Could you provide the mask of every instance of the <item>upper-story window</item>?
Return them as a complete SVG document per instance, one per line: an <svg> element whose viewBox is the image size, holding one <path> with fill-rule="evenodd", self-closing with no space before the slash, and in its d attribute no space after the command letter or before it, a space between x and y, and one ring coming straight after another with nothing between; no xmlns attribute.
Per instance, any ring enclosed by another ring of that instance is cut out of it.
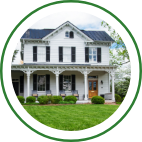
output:
<svg viewBox="0 0 142 142"><path fill-rule="evenodd" d="M74 32L72 31L68 32L67 30L65 33L65 37L70 38L74 38Z"/></svg>
<svg viewBox="0 0 142 142"><path fill-rule="evenodd" d="M69 32L67 30L65 33L65 37L68 37L69 39Z"/></svg>
<svg viewBox="0 0 142 142"><path fill-rule="evenodd" d="M97 62L97 48L91 47L89 47L89 62Z"/></svg>
<svg viewBox="0 0 142 142"><path fill-rule="evenodd" d="M46 60L46 48L44 47L38 47L38 51L37 58L38 62L45 62Z"/></svg>
<svg viewBox="0 0 142 142"><path fill-rule="evenodd" d="M63 47L63 62L71 62L71 47Z"/></svg>

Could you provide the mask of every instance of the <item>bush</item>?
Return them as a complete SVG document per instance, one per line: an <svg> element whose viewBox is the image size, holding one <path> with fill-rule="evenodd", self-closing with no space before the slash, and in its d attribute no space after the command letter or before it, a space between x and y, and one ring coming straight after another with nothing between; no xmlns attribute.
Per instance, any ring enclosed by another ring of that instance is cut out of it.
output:
<svg viewBox="0 0 142 142"><path fill-rule="evenodd" d="M125 98L124 96L122 99L122 102Z"/></svg>
<svg viewBox="0 0 142 142"><path fill-rule="evenodd" d="M48 96L41 95L43 96L39 96L37 100L38 100L40 104L47 104L49 100Z"/></svg>
<svg viewBox="0 0 142 142"><path fill-rule="evenodd" d="M115 94L115 101L117 102L121 102L122 100L120 96L121 95Z"/></svg>
<svg viewBox="0 0 142 142"><path fill-rule="evenodd" d="M59 101L63 101L62 97L60 96L53 96L51 100L51 103L56 104L60 103L59 102Z"/></svg>
<svg viewBox="0 0 142 142"><path fill-rule="evenodd" d="M52 100L52 96L48 96L48 100L51 101Z"/></svg>
<svg viewBox="0 0 142 142"><path fill-rule="evenodd" d="M17 97L20 102L20 103L24 103L25 99L23 96L17 96Z"/></svg>
<svg viewBox="0 0 142 142"><path fill-rule="evenodd" d="M39 103L22 103L22 105L39 105Z"/></svg>
<svg viewBox="0 0 142 142"><path fill-rule="evenodd" d="M91 102L94 104L104 104L105 101L103 97L99 96L94 96L91 98Z"/></svg>
<svg viewBox="0 0 142 142"><path fill-rule="evenodd" d="M77 100L78 99L74 96L66 96L64 100L65 101L74 101L75 104Z"/></svg>
<svg viewBox="0 0 142 142"><path fill-rule="evenodd" d="M26 98L26 103L35 103L36 99L35 97L31 96L30 96Z"/></svg>

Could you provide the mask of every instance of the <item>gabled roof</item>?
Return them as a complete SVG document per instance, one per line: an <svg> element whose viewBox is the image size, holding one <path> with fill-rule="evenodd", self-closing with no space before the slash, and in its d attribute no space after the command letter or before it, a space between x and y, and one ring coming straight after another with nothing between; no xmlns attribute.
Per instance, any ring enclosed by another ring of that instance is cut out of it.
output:
<svg viewBox="0 0 142 142"><path fill-rule="evenodd" d="M47 36L52 33L63 25L68 23L73 26L83 34L85 35L94 41L109 41L114 42L114 40L104 31L87 31L78 29L78 28L68 21L62 24L62 25L55 29L29 29L25 32L21 38L22 39L42 39L46 37Z"/></svg>

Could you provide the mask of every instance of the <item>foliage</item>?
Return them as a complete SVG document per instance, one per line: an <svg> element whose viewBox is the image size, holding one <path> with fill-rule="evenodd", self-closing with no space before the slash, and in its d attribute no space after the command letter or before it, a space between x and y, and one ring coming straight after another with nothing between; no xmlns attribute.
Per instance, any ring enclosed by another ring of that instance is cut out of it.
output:
<svg viewBox="0 0 142 142"><path fill-rule="evenodd" d="M117 102L121 102L122 100L120 96L121 95L115 94L115 101Z"/></svg>
<svg viewBox="0 0 142 142"><path fill-rule="evenodd" d="M59 104L74 104L74 101L59 101Z"/></svg>
<svg viewBox="0 0 142 142"><path fill-rule="evenodd" d="M71 96L66 96L64 99L64 101L74 101L75 104L77 100L78 99L74 96L70 95Z"/></svg>
<svg viewBox="0 0 142 142"><path fill-rule="evenodd" d="M117 55L114 55L111 49L110 52L110 60L111 58L110 63L110 64L115 65L120 65L120 66L129 62L130 62L130 60L128 52L126 48L126 46L124 42L118 33L116 33L116 32L109 24L104 21L102 21L101 25L109 29L107 30L110 32L110 36L115 40L115 43Z"/></svg>
<svg viewBox="0 0 142 142"><path fill-rule="evenodd" d="M25 99L23 96L17 96L17 97L20 102L20 103L24 103Z"/></svg>
<svg viewBox="0 0 142 142"><path fill-rule="evenodd" d="M63 101L62 97L60 96L53 96L51 102L51 103L56 104L60 103L59 102L59 101Z"/></svg>
<svg viewBox="0 0 142 142"><path fill-rule="evenodd" d="M32 96L28 96L26 99L26 103L35 103L36 99L36 98Z"/></svg>
<svg viewBox="0 0 142 142"><path fill-rule="evenodd" d="M40 104L47 104L49 100L48 96L41 95L43 96L39 96L37 100L38 100Z"/></svg>
<svg viewBox="0 0 142 142"><path fill-rule="evenodd" d="M121 104L123 102L116 102L116 104Z"/></svg>
<svg viewBox="0 0 142 142"><path fill-rule="evenodd" d="M14 61L19 50L14 50L13 56L12 59L12 63Z"/></svg>
<svg viewBox="0 0 142 142"><path fill-rule="evenodd" d="M52 100L52 96L48 96L48 100L51 101Z"/></svg>
<svg viewBox="0 0 142 142"><path fill-rule="evenodd" d="M121 96L121 98L125 97L127 93L129 86L130 82L130 78L129 77L125 77L127 78L123 78L125 79L119 82L115 83L115 93Z"/></svg>
<svg viewBox="0 0 142 142"><path fill-rule="evenodd" d="M91 102L94 104L104 104L105 101L103 97L99 96L94 96L91 98Z"/></svg>

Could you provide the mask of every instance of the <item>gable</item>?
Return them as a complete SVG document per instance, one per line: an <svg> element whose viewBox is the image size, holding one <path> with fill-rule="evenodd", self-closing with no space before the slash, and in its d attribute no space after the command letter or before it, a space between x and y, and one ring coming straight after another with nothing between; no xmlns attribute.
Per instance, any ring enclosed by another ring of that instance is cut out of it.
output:
<svg viewBox="0 0 142 142"><path fill-rule="evenodd" d="M64 41L62 40L69 41L91 41L87 39L89 38L86 38L80 34L78 33L74 30L73 31L71 27L65 27L67 26L64 27L59 31L53 35L46 38L43 40L50 40L48 41L53 40L57 40ZM74 37L73 38L67 37L66 36L66 32L68 32L70 36L70 32L73 32Z"/></svg>

